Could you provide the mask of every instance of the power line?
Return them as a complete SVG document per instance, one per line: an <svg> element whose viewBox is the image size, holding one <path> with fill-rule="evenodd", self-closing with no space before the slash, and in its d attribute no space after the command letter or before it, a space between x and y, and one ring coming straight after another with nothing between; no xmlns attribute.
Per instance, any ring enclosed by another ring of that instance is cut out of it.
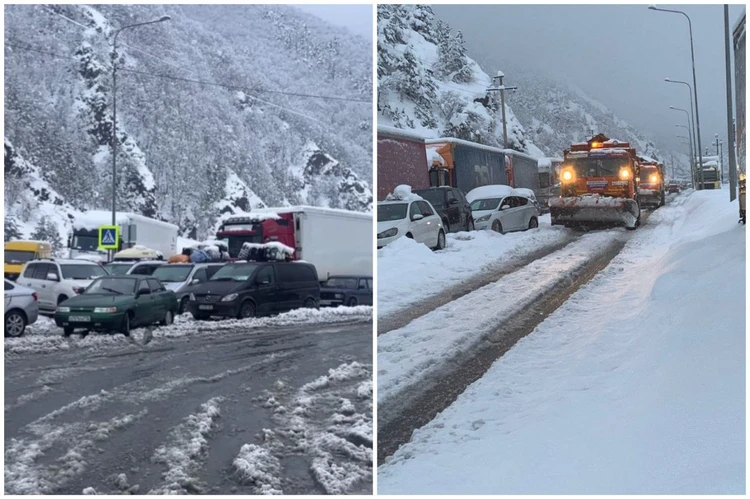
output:
<svg viewBox="0 0 750 499"><path fill-rule="evenodd" d="M356 102L362 102L371 103L370 100L341 97L316 95L261 89L251 89L238 85L233 85L221 83L190 79L168 75L144 72L125 68L121 68L118 70L139 74L156 77L186 82L226 88L236 90L241 90L258 93L270 93L291 96L310 98L316 98L326 100L336 100Z"/></svg>
<svg viewBox="0 0 750 499"><path fill-rule="evenodd" d="M14 43L5 43L5 46L16 49L29 51L44 54L63 59L69 59L74 60L72 56L67 56L59 54L38 49L34 48L30 46L23 47Z"/></svg>

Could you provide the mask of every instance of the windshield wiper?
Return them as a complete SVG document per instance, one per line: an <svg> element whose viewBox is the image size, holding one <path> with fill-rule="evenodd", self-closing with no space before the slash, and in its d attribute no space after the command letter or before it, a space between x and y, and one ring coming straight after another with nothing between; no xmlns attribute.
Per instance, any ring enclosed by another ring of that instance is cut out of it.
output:
<svg viewBox="0 0 750 499"><path fill-rule="evenodd" d="M107 291L109 291L115 293L119 295L123 294L124 293L117 290L109 288L107 288L103 287L99 289L101 289Z"/></svg>

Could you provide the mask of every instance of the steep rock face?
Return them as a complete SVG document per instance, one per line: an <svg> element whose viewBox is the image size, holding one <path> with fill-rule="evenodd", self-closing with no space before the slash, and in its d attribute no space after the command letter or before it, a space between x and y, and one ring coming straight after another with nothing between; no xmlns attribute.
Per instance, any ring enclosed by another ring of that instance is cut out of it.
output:
<svg viewBox="0 0 750 499"><path fill-rule="evenodd" d="M76 210L109 209L112 193L112 55L117 62L117 208L179 224L182 233L200 239L208 236L220 216L245 204L287 205L298 196L291 171L311 140L341 167L326 176L335 188L319 187L327 194L313 199L331 206L369 211L368 192L353 197L352 192L370 189L368 182L372 174L371 75L370 43L288 6L18 5L6 8L6 139L24 150L25 158L42 170L49 185ZM117 55L112 53L111 39L115 28L169 14L171 22L123 32L119 37ZM322 94L351 100L328 100L295 94Z"/></svg>
<svg viewBox="0 0 750 499"><path fill-rule="evenodd" d="M499 92L487 92L493 81L466 52L463 36L460 32L454 34L446 23L436 19L430 7L425 5L388 5L378 5L378 98L379 124L414 130L427 137L449 136L497 147L503 147L503 129ZM541 156L542 152L532 142L506 101L506 124L508 139L508 147L535 156Z"/></svg>

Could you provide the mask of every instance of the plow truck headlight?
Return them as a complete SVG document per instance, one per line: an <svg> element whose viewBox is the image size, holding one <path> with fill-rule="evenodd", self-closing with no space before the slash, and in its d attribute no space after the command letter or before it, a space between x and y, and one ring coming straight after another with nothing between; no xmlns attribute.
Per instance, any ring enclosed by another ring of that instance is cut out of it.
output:
<svg viewBox="0 0 750 499"><path fill-rule="evenodd" d="M631 178L631 173L629 169L627 168L622 168L619 173L619 177L624 180L627 180Z"/></svg>
<svg viewBox="0 0 750 499"><path fill-rule="evenodd" d="M570 170L563 170L561 174L561 178L563 182L569 182L573 181L574 176L572 171Z"/></svg>
<svg viewBox="0 0 750 499"><path fill-rule="evenodd" d="M650 183L657 183L658 181L658 175L654 174L653 174L649 177Z"/></svg>

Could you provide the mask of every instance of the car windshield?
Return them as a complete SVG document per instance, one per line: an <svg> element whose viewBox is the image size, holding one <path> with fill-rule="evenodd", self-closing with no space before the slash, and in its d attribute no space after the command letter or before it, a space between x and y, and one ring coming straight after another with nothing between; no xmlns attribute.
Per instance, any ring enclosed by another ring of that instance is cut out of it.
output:
<svg viewBox="0 0 750 499"><path fill-rule="evenodd" d="M430 189L426 190L422 190L414 191L414 193L420 196L428 201L436 208L441 207L444 203L444 194L443 190L439 189Z"/></svg>
<svg viewBox="0 0 750 499"><path fill-rule="evenodd" d="M126 275L128 271L133 265L132 263L109 263L104 265L105 270L111 275Z"/></svg>
<svg viewBox="0 0 750 499"><path fill-rule="evenodd" d="M89 265L71 264L60 264L63 279L84 280L96 279L97 277L109 275L107 271L99 265L93 264Z"/></svg>
<svg viewBox="0 0 750 499"><path fill-rule="evenodd" d="M338 288L357 289L357 278L350 278L332 277L325 282L322 286L330 288Z"/></svg>
<svg viewBox="0 0 750 499"><path fill-rule="evenodd" d="M657 169L656 168L648 167L641 167L640 174L640 180L643 182L649 182L650 180L650 176L651 174L655 174L657 173Z"/></svg>
<svg viewBox="0 0 750 499"><path fill-rule="evenodd" d="M105 277L96 280L85 289L84 294L113 294L117 295L128 294L134 294L137 281L137 279L133 278Z"/></svg>
<svg viewBox="0 0 750 499"><path fill-rule="evenodd" d="M392 204L379 204L377 208L378 222L402 220L402 219L406 218L408 203L396 203Z"/></svg>
<svg viewBox="0 0 750 499"><path fill-rule="evenodd" d="M190 273L194 267L193 265L181 265L177 266L171 265L164 265L159 267L153 272L152 276L163 282L183 282L187 280Z"/></svg>
<svg viewBox="0 0 750 499"><path fill-rule="evenodd" d="M577 176L582 177L613 176L617 176L621 168L629 165L628 159L619 157L587 157L583 158L573 158L566 161L566 166L572 167L575 171Z"/></svg>
<svg viewBox="0 0 750 499"><path fill-rule="evenodd" d="M98 237L97 235L93 235L75 234L72 239L71 244L71 248L86 251L97 251L99 244Z"/></svg>
<svg viewBox="0 0 750 499"><path fill-rule="evenodd" d="M5 263L24 263L33 259L35 254L33 251L9 250L5 250L4 255Z"/></svg>
<svg viewBox="0 0 750 499"><path fill-rule="evenodd" d="M220 269L211 277L210 281L220 281L224 280L239 281L244 281L248 280L258 266L257 264L229 264L224 266Z"/></svg>
<svg viewBox="0 0 750 499"><path fill-rule="evenodd" d="M480 199L474 200L471 204L471 211L477 211L496 210L503 198L488 198L486 199Z"/></svg>

